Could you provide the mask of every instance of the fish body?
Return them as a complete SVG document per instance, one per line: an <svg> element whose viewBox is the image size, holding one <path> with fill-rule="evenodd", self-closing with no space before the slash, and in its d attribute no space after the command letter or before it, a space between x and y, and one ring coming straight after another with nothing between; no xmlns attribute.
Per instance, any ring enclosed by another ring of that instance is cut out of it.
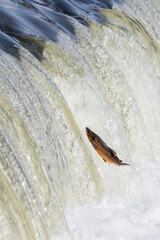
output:
<svg viewBox="0 0 160 240"><path fill-rule="evenodd" d="M103 159L106 162L120 166L121 165L129 165L129 164L121 162L123 161L121 160L117 157L117 156L116 152L107 146L103 140L97 135L88 128L86 128L86 133L87 135L89 140L97 152Z"/></svg>

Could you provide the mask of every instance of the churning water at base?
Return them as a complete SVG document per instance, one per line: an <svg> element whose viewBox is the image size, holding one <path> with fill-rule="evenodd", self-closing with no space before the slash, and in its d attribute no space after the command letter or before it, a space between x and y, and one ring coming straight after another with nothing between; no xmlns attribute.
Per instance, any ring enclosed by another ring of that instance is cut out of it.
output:
<svg viewBox="0 0 160 240"><path fill-rule="evenodd" d="M84 240L88 239L119 240L160 239L159 193L160 181L159 173L160 169L160 120L160 56L159 17L160 5L158 0L136 1L83 1L32 1L7 1L0 5L0 85L0 124L1 132L0 139L0 238L5 240L16 239L60 239ZM93 149L86 136L85 127L88 127L100 136L109 146L115 150L120 158L131 166L117 167L104 162Z"/></svg>

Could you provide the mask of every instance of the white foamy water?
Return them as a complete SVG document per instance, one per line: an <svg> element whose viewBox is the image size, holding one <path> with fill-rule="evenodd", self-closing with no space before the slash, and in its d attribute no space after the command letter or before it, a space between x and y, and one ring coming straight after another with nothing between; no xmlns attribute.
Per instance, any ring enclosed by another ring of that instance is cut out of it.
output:
<svg viewBox="0 0 160 240"><path fill-rule="evenodd" d="M159 204L160 196L159 191L160 183L159 172L160 168L159 163L159 125L157 121L160 117L159 98L160 100L159 83L160 75L159 62L159 56L157 59L157 50L159 53L159 47L155 41L145 31L140 25L129 19L127 15L116 12L106 10L101 12L105 14L106 25L91 24L90 29L92 35L86 30L81 32L77 26L77 34L83 38L76 50L87 63L85 67L91 68L93 76L89 76L78 78L71 74L69 79L72 83L72 89L70 92L71 82L64 82L62 78L57 80L57 85L59 85L65 98L70 103L70 107L79 125L84 127L88 126L106 140L107 144L115 149L120 154L120 158L130 163L130 167L121 168L105 164L90 146L92 155L99 171L105 192L101 200L97 203L87 204L84 206L67 208L65 212L67 221L70 227L71 234L74 239L134 240L143 239L151 240L160 238L160 209ZM142 24L147 24L142 17L138 16L138 21L142 20ZM122 9L128 9L126 4L118 6ZM150 12L154 11L153 5ZM155 50L151 47L155 45Z"/></svg>
<svg viewBox="0 0 160 240"><path fill-rule="evenodd" d="M133 240L144 239L151 240L155 239L158 240L160 236L160 217L159 213L160 209L159 205L160 197L159 191L160 183L159 172L160 168L158 163L154 164L152 162L148 162L145 166L140 164L139 173L138 173L141 177L144 184L144 189L147 190L147 195L140 199L135 200L131 199L127 199L119 197L117 198L109 198L106 194L99 203L91 204L87 204L82 207L68 208L65 212L66 216L70 229L73 239L79 240L82 239L90 239L97 240L95 239L106 240L112 239L117 240ZM52 239L67 239L67 237L62 235L58 236L53 234Z"/></svg>
<svg viewBox="0 0 160 240"><path fill-rule="evenodd" d="M158 1L148 1L116 1L113 5L114 10L95 10L101 13L102 19L101 23L93 21L91 17L85 18L85 24L81 24L74 17L66 16L66 22L71 24L75 38L63 31L54 31L56 42L42 38L47 32L38 36L20 36L20 43L1 32L0 76L1 80L0 113L1 142L0 177L0 210L1 216L0 229L0 239L8 240L12 239L65 240L97 240L160 240L160 234L160 174L160 120L160 73L159 16L160 6ZM87 126L102 138L108 146L115 150L119 158L131 165L118 167L104 162L96 152L88 140L85 130ZM50 6L38 6L41 12L50 13Z"/></svg>

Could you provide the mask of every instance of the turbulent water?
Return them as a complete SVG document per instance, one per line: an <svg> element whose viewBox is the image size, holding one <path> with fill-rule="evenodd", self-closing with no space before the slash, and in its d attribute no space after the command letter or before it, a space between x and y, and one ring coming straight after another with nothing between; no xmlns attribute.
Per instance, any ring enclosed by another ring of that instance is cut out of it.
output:
<svg viewBox="0 0 160 240"><path fill-rule="evenodd" d="M159 193L160 181L159 173L160 169L160 103L160 4L159 0L134 1L130 0L113 1L97 0L41 0L37 1L23 0L0 1L0 131L0 239L7 240L15 239L26 240L68 239L81 240L91 239L116 240L144 240L160 239ZM116 151L119 158L131 166L117 167L104 162L93 149L86 136L85 127L88 127L97 134L112 148Z"/></svg>

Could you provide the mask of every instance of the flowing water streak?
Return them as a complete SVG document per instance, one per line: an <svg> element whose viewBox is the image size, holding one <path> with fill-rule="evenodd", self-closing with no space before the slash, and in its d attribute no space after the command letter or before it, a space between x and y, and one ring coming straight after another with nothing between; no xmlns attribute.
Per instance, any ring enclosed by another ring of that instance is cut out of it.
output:
<svg viewBox="0 0 160 240"><path fill-rule="evenodd" d="M134 122L141 122L143 127L142 130L147 136L146 143L144 143L140 140L138 143L137 140L133 140L134 143L137 142L136 150L142 142L143 147L145 144L149 146L148 152L152 148L152 155L155 159L156 154L153 154L160 151L159 147L156 143L159 136L157 129L160 129L159 123L155 122L155 117L157 120L160 113L160 109L158 105L159 100L160 88L159 80L160 76L160 72L159 68L160 64L160 48L156 41L149 35L140 23L126 14L118 11L100 10L104 17L105 27L91 25L91 31L100 41L107 51L111 54L117 65L123 74L126 82L130 91L130 94L133 95L135 103L136 103L141 119ZM150 104L151 92L154 97L154 99L157 104ZM119 40L121 45L121 50L117 49L118 43ZM129 43L127 49L126 46L127 42ZM151 112L155 114L150 115ZM148 140L151 139L152 143ZM133 115L131 119L134 119Z"/></svg>
<svg viewBox="0 0 160 240"><path fill-rule="evenodd" d="M13 191L12 197L19 206L18 201L22 205L20 213L24 216L24 221L20 226L16 223L14 211L14 200L7 199L11 202L10 210L6 207L3 215L9 226L15 221L17 228L6 229L2 234L2 236L15 234L17 239L21 239L24 231L27 239L28 239L28 230L33 238L43 239L47 239L50 231L56 227L60 229L67 228L63 214L62 205L64 206L68 203L72 204L78 200L80 204L96 197L101 195L101 189L98 178L98 174L89 156L88 151L84 145L81 135L69 110L58 90L37 60L30 54L21 48L19 49L20 61L1 51L1 77L2 81L1 104L2 149L1 168L2 173L6 175L7 179L3 177L2 186L1 190L6 199L9 194L4 192L3 183L10 181ZM13 219L5 218L9 211ZM1 205L4 210L4 201L2 200ZM32 222L27 222L32 218Z"/></svg>
<svg viewBox="0 0 160 240"><path fill-rule="evenodd" d="M160 4L159 0L149 0L143 1L139 0L135 1L129 0L123 0L123 4L120 2L115 3L115 7L116 9L131 15L133 17L141 23L147 32L156 40L159 45L160 43L160 31L158 25L159 27L160 17L159 13L160 9Z"/></svg>
<svg viewBox="0 0 160 240"><path fill-rule="evenodd" d="M117 59L122 59L114 52L118 45L118 40L121 44L125 44L128 40L132 41L131 50L136 53L146 52L142 44L139 44L140 39L137 39L135 32L130 35L127 26L126 21L123 17L124 14L116 11L103 10L104 22L106 21L106 27L96 23L90 22L90 32L87 27L83 26L71 19L70 21L73 22L76 34L81 40L75 45L70 38L61 36L59 38L59 48L51 42L47 43L43 51L43 57L42 64L52 76L63 95L77 121L79 126L83 126L83 128L89 124L99 131L99 126L101 126L103 131L105 130L106 137L109 145L113 142L122 154L121 149L128 153L128 157L131 163L134 162L133 166L137 165L140 159L155 159L154 152L159 151L159 146L153 144L154 138L156 142L158 136L155 130L158 126L154 124L155 115L153 114L152 127L147 125L148 109L156 107L145 103L149 97L144 91L144 85L141 85L140 92L134 90L135 81L138 76L139 72L126 72L119 63ZM116 174L117 178L115 180L115 169L104 169L98 161L97 166L100 170L105 186L107 193L111 195L117 194L124 195L140 196L141 188L135 188L135 181L142 181L134 174L129 172L123 177L123 170L118 170ZM136 26L143 36L144 29L139 27L139 23L128 16L127 19L131 24ZM156 60L159 61L155 53L155 67L153 65L150 71L156 70L157 78L159 75ZM154 85L149 84L154 90L155 101L158 101L158 92ZM152 56L148 52L146 64L152 60ZM143 61L142 66L141 73L143 73L142 77L146 79L146 75L143 69ZM145 39L148 44L150 40L145 30ZM124 54L131 54L123 49L122 58ZM158 110L150 109L158 116ZM144 100L143 107L139 104ZM127 156L121 155L124 160ZM139 69L141 64L137 62ZM115 188L115 185L119 185L119 188ZM110 19L112 14L114 20ZM117 17L119 21L115 23ZM144 99L140 99L142 95ZM152 143L150 140L152 135ZM128 179L130 183L128 187ZM152 132L155 132L154 137Z"/></svg>
<svg viewBox="0 0 160 240"><path fill-rule="evenodd" d="M104 192L108 198L136 199L144 200L149 196L149 191L143 181L140 170L136 171L140 164L150 161L158 161L160 149L158 142L160 129L159 121L155 121L160 116L159 100L160 86L159 33L155 26L158 22L158 1L154 1L139 1L139 5L133 1L123 1L123 5L116 1L115 5L118 9L126 11L134 17L116 10L99 10L92 13L97 21L93 21L87 12L73 8L72 10L79 12L81 17L76 19L59 13L53 13L52 6L38 4L34 2L32 7L41 11L40 20L33 15L38 11L30 12L23 9L27 23L25 26L32 26L31 36L25 36L25 30L18 28L21 34L17 34L18 43L12 38L1 32L0 67L1 89L0 106L1 148L0 171L0 210L1 216L0 229L0 239L48 239L52 229L70 233L63 211L66 206L79 205L99 199ZM132 168L117 168L106 165L99 159L88 143L85 133L85 126L90 127L106 141L108 145L114 148L123 161L130 163ZM41 21L48 16L52 21L52 13L62 31L57 30L57 26ZM43 28L36 27L35 22L30 21L28 25L27 19L34 20L43 24ZM21 17L21 8L17 9L13 3L13 8L17 15ZM157 17L152 19L148 6ZM68 5L66 9L68 15L75 16L69 10ZM17 16L13 15L15 22L14 30L17 31L16 26ZM60 8L60 0L57 4ZM100 22L99 13L102 17ZM34 35L34 28L37 30Z"/></svg>

